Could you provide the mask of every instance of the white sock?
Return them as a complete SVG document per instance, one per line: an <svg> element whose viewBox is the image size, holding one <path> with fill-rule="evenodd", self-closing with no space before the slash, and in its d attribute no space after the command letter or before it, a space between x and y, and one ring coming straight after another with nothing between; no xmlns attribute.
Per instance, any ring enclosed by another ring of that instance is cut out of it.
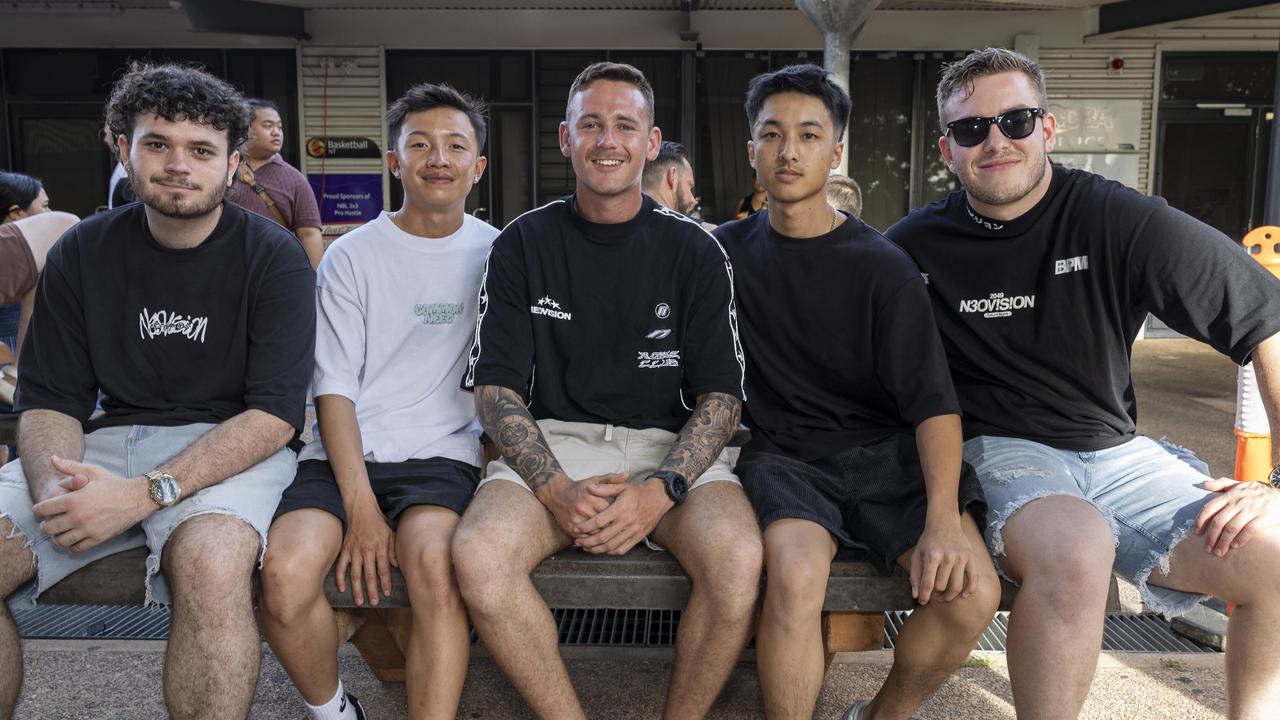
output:
<svg viewBox="0 0 1280 720"><path fill-rule="evenodd" d="M304 702L310 713L313 720L356 720L357 716L353 707L348 701L341 680L339 679L337 691L333 698L321 706L314 706Z"/></svg>

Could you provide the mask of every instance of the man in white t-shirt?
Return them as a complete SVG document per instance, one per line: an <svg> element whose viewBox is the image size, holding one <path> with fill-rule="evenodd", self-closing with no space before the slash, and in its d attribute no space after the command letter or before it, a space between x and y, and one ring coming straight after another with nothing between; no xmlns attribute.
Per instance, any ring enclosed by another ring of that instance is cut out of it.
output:
<svg viewBox="0 0 1280 720"><path fill-rule="evenodd" d="M297 476L279 504L262 572L262 624L270 645L299 690L315 720L365 718L356 700L344 692L338 675L335 618L322 590L326 575L333 567L339 591L349 586L356 603L375 605L391 591L391 566L402 569L413 611L412 632L406 651L406 682L411 718L454 718L468 665L469 630L449 555L453 532L478 483L481 455L472 399L457 386L466 364L485 258L498 230L464 213L467 194L486 168L483 103L444 85L415 85L389 108L386 123L395 147L386 153L388 167L404 186L404 206L342 237L326 251L318 272L316 365L313 379L320 437L301 451Z"/></svg>

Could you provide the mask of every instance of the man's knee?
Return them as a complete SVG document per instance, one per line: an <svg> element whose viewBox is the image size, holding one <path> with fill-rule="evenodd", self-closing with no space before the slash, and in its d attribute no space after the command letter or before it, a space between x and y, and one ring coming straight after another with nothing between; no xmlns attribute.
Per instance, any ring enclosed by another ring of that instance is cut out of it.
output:
<svg viewBox="0 0 1280 720"><path fill-rule="evenodd" d="M238 518L222 514L205 514L183 521L171 534L162 551L163 569L175 592L175 596L201 597L210 592L224 600L229 591L248 590L260 547L260 539L256 530Z"/></svg>
<svg viewBox="0 0 1280 720"><path fill-rule="evenodd" d="M766 572L766 591L769 605L786 616L811 616L816 618L820 614L824 601L830 573L831 559L823 552L807 552L799 548L769 548Z"/></svg>
<svg viewBox="0 0 1280 720"><path fill-rule="evenodd" d="M17 589L36 576L36 559L26 537L6 518L0 517L0 600L14 593Z"/></svg>
<svg viewBox="0 0 1280 720"><path fill-rule="evenodd" d="M269 543L264 558L260 575L261 587L261 608L278 622L287 624L297 617L318 595L322 594L324 577L332 563L325 553L317 552L317 546L308 547L299 545L279 546Z"/></svg>
<svg viewBox="0 0 1280 720"><path fill-rule="evenodd" d="M505 590L518 573L523 572L515 558L516 553L496 536L487 532L483 525L472 525L464 518L453 539L450 554L453 568L461 595L473 612L487 612L502 605L506 594Z"/></svg>
<svg viewBox="0 0 1280 720"><path fill-rule="evenodd" d="M460 604L458 585L453 566L451 537L440 534L431 534L421 539L407 552L399 553L399 565L409 590L412 607L430 612L457 608Z"/></svg>
<svg viewBox="0 0 1280 720"><path fill-rule="evenodd" d="M762 538L752 525L749 532L734 532L716 538L695 552L699 561L687 565L686 569L695 587L701 586L707 590L724 612L749 613L753 610L758 595L763 559Z"/></svg>
<svg viewBox="0 0 1280 720"><path fill-rule="evenodd" d="M964 638L968 641L975 641L990 624L999 607L1002 594L1002 586L994 571L988 568L978 570L977 585L972 594L967 596L961 595L949 602L932 601L928 603L951 628L950 635Z"/></svg>
<svg viewBox="0 0 1280 720"><path fill-rule="evenodd" d="M1095 507L1082 499L1066 496L1050 496L1031 501L1015 512L1003 527L1002 534L1004 555L1000 559L1001 566L1012 579L1022 584L1041 581L1083 583L1087 585L1107 584L1115 559L1115 535L1109 520Z"/></svg>

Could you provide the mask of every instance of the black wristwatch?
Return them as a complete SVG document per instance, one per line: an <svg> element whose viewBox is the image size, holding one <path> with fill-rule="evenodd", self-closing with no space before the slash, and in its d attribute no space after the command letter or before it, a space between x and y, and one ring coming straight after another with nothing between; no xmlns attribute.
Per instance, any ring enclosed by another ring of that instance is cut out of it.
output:
<svg viewBox="0 0 1280 720"><path fill-rule="evenodd" d="M671 471L660 470L651 473L649 477L662 479L668 497L677 505L681 504L687 496L689 488L686 478L677 472Z"/></svg>
<svg viewBox="0 0 1280 720"><path fill-rule="evenodd" d="M1266 482L1272 489L1280 490L1280 466L1276 466L1270 473Z"/></svg>

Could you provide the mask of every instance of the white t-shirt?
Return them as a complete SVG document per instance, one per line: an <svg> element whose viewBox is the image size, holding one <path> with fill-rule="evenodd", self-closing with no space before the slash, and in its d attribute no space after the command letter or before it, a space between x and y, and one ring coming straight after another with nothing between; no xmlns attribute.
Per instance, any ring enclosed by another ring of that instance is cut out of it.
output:
<svg viewBox="0 0 1280 720"><path fill-rule="evenodd" d="M385 211L374 221L343 236L328 248L318 269L316 357L313 384L314 395L341 395L354 402L366 461L387 462L444 457L480 466L479 425L475 418L473 397L459 388L474 333L478 292L487 254L499 230L467 214L460 229L446 238L421 238L400 230ZM299 460L328 459L319 438L302 449Z"/></svg>

